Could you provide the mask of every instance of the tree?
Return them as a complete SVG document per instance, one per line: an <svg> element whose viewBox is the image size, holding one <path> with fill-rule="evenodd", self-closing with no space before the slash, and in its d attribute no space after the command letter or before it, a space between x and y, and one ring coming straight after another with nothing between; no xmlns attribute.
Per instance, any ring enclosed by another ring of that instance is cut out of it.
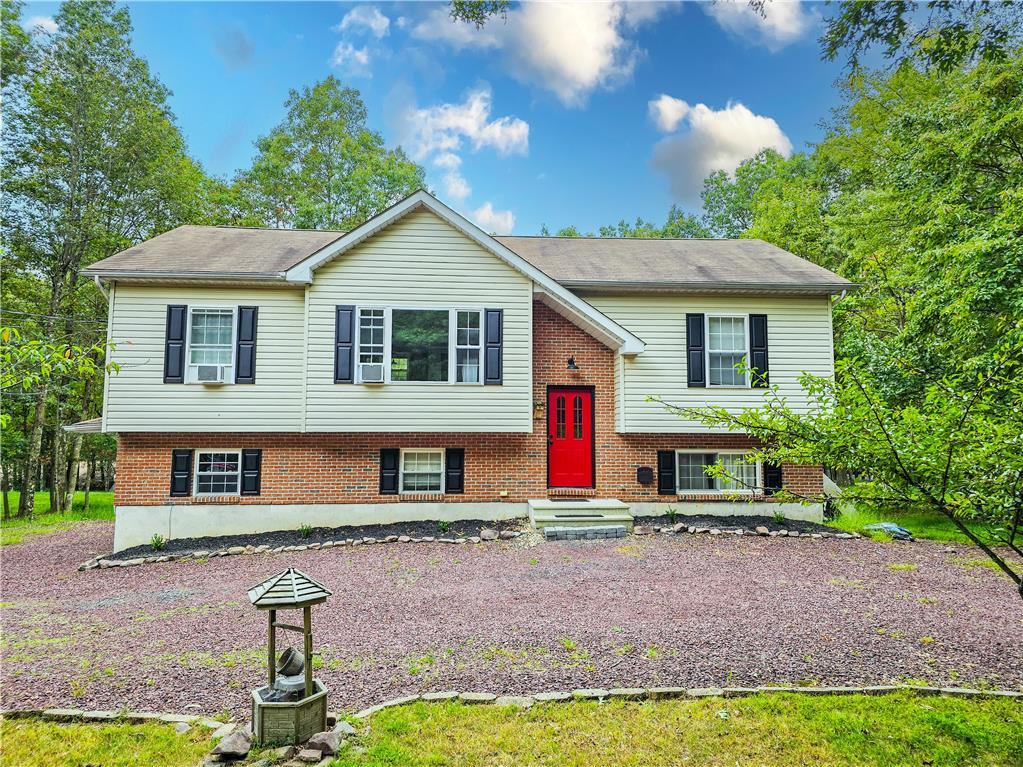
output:
<svg viewBox="0 0 1023 767"><path fill-rule="evenodd" d="M616 225L606 225L599 228L598 236L602 238L642 238L646 239L671 238L687 238L706 237L710 234L695 217L682 211L678 206L672 205L665 222L661 227L637 217L635 224L629 224L623 219ZM563 237L594 237L592 233L581 233L576 226L572 225L559 229L554 236ZM551 236L545 224L541 226L541 236Z"/></svg>
<svg viewBox="0 0 1023 767"><path fill-rule="evenodd" d="M235 180L244 215L271 227L292 227L349 230L412 192L424 187L424 170L409 159L401 149L386 150L382 136L366 127L366 109L357 90L344 87L332 75L325 80L301 91L292 90L286 103L287 115L277 127L256 142L257 154L251 168Z"/></svg>
<svg viewBox="0 0 1023 767"><path fill-rule="evenodd" d="M843 501L884 512L923 511L944 515L973 542L1016 584L1023 599L1023 567L1013 567L991 544L1004 544L1023 557L1019 535L1023 518L1023 344L1023 322L1006 330L1018 346L1009 345L990 368L967 371L930 383L917 403L893 404L887 401L882 388L855 359L839 363L834 379L804 375L801 383L808 395L808 408L791 406L775 387L763 406L734 412L722 406L668 409L684 417L695 418L708 427L744 432L762 443L746 460L818 465L845 471L858 479L843 491Z"/></svg>
<svg viewBox="0 0 1023 767"><path fill-rule="evenodd" d="M913 3L902 0L846 0L838 4L838 11L826 21L826 30L821 39L824 57L832 61L844 53L851 68L859 68L861 56L873 47L881 46L885 57L899 63L916 58L926 66L948 72L964 64L1005 59L1023 39L1023 6L1010 0L929 0L924 14L921 3Z"/></svg>
<svg viewBox="0 0 1023 767"><path fill-rule="evenodd" d="M82 267L195 216L204 204L204 173L186 154L183 140L167 108L167 92L131 49L129 12L107 1L63 3L56 17L57 31L44 39L32 38L31 67L5 92L3 157L6 171L2 193L6 258L5 300L12 277L39 301L23 309L21 335L42 345L91 347L102 333L103 301L77 277ZM31 514L48 411L57 408L52 434L55 483L67 453L58 410L92 410L94 394L79 377L59 374L41 379L33 392L34 401L24 414L27 434L19 513Z"/></svg>
<svg viewBox="0 0 1023 767"><path fill-rule="evenodd" d="M453 20L473 24L478 29L482 29L490 18L496 15L506 18L510 0L452 0L450 13Z"/></svg>
<svg viewBox="0 0 1023 767"><path fill-rule="evenodd" d="M10 79L23 75L27 69L27 60L31 50L31 43L29 34L24 30L21 24L21 10L24 4L19 0L0 0L0 24L2 28L0 35L0 86L6 86Z"/></svg>
<svg viewBox="0 0 1023 767"><path fill-rule="evenodd" d="M798 172L798 163L791 165L786 162L784 157L773 149L765 149L739 164L733 175L721 169L711 174L705 179L701 197L703 205L702 225L713 237L739 238L753 225L753 199L760 187L768 180L784 173Z"/></svg>

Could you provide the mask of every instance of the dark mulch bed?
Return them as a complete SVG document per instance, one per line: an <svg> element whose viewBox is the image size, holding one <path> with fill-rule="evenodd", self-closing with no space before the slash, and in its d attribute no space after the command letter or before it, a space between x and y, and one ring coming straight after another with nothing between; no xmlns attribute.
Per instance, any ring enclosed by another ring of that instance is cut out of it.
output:
<svg viewBox="0 0 1023 767"><path fill-rule="evenodd" d="M167 542L158 553L148 544L136 546L105 557L111 560L124 560L161 554L183 554L198 551L211 551L238 546L267 546L271 548L314 544L349 539L373 538L380 539L390 536L462 538L477 536L483 528L502 530L520 530L524 524L522 519L499 521L470 520L451 522L444 531L438 521L422 521L329 528L314 528L304 537L299 530L286 530L225 536L173 539Z"/></svg>
<svg viewBox="0 0 1023 767"><path fill-rule="evenodd" d="M781 522L775 521L774 517L756 516L679 515L672 519L665 515L655 516L637 516L634 521L636 525L656 527L664 527L679 523L684 523L689 526L725 530L741 529L752 532L759 526L767 527L769 531L796 531L802 533L836 533L835 529L819 523L787 519Z"/></svg>

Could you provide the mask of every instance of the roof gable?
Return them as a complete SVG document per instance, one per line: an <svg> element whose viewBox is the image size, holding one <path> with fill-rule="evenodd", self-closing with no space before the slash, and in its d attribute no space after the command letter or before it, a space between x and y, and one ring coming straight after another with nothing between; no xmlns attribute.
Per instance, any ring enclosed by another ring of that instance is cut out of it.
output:
<svg viewBox="0 0 1023 767"><path fill-rule="evenodd" d="M297 263L286 271L285 280L295 283L311 283L315 278L315 271L410 213L422 209L427 210L501 260L533 281L536 291L545 302L603 342L624 354L639 354L645 346L640 339L561 285L549 276L428 193L420 190L386 210Z"/></svg>

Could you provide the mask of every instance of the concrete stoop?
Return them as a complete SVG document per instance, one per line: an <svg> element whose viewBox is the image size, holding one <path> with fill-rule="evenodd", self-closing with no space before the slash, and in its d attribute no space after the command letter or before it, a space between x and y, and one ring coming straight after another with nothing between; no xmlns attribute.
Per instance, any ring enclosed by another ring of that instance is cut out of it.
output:
<svg viewBox="0 0 1023 767"><path fill-rule="evenodd" d="M633 518L628 505L615 499L572 498L563 500L545 499L528 500L529 522L538 531L543 532L548 528L622 528L627 532L632 530Z"/></svg>

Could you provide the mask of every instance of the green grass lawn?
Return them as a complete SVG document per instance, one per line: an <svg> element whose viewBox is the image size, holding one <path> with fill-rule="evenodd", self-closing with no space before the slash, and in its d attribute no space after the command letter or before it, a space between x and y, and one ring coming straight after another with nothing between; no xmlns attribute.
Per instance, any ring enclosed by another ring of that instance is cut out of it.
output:
<svg viewBox="0 0 1023 767"><path fill-rule="evenodd" d="M913 512L899 512L883 515L871 511L852 508L848 503L849 508L844 510L835 518L826 523L831 526L849 532L857 532L881 540L890 540L889 536L878 531L867 531L863 529L866 525L882 522L892 522L909 530L916 538L973 545L971 541L949 520L941 515Z"/></svg>
<svg viewBox="0 0 1023 767"><path fill-rule="evenodd" d="M14 767L84 767L88 765L107 767L195 767L211 747L210 730L195 726L185 735L176 734L172 725L152 723L68 724L32 719L0 720L0 765Z"/></svg>
<svg viewBox="0 0 1023 767"><path fill-rule="evenodd" d="M787 694L771 694L739 699L712 699L671 701L547 704L524 710L508 707L421 703L384 710L371 718L369 733L359 740L363 750L347 748L333 767L456 765L463 767L547 765L590 767L697 765L704 767L826 765L978 765L1004 767L1023 765L1023 704L1014 700L972 700L908 695L817 697Z"/></svg>
<svg viewBox="0 0 1023 767"><path fill-rule="evenodd" d="M91 520L114 520L113 492L90 492L89 511L84 511L84 493L80 491L75 493L72 510L65 514L50 513L49 493L43 492L35 493L35 515L33 520L12 519L0 521L0 546L21 543L26 535L44 534L68 528L76 522ZM20 493L10 492L11 509L16 510Z"/></svg>

